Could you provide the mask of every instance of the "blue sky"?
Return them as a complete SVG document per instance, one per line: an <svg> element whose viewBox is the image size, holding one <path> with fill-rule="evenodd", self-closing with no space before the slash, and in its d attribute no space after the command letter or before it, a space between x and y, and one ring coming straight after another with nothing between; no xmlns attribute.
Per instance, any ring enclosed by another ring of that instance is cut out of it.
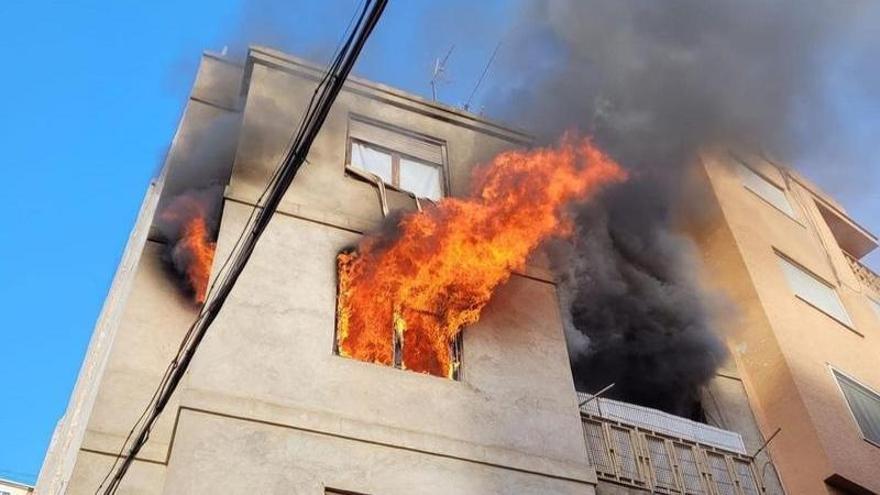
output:
<svg viewBox="0 0 880 495"><path fill-rule="evenodd" d="M337 41L357 0L312 3L271 1L243 3L232 0L194 1L43 1L5 0L0 3L0 54L5 66L0 92L5 98L0 128L3 153L3 213L0 217L0 299L4 318L0 331L3 366L0 375L0 477L34 482L54 425L64 411L89 338L149 179L156 173L180 116L201 50L219 51L228 44L233 51L254 39L319 58ZM500 0L482 2L410 0L392 3L356 70L357 74L427 96L432 60L454 46L446 83L440 87L441 100L458 106L465 101L510 18L510 3ZM856 219L879 232L877 178L874 174L849 206ZM852 138L868 141L877 133L877 121L866 122L858 95L846 94L838 104L856 123ZM851 178L828 173L817 178L834 192L840 191ZM490 77L476 97L474 109L494 83Z"/></svg>

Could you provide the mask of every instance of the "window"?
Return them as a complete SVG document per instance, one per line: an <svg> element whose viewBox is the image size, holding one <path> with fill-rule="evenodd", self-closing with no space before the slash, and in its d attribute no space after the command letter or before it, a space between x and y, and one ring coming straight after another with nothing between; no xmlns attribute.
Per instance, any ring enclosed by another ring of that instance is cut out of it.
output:
<svg viewBox="0 0 880 495"><path fill-rule="evenodd" d="M841 373L836 370L832 370L851 411L861 431L863 437L870 442L880 446L880 395Z"/></svg>
<svg viewBox="0 0 880 495"><path fill-rule="evenodd" d="M831 286L792 262L777 253L778 259L788 283L796 296L849 327L854 326L837 294Z"/></svg>
<svg viewBox="0 0 880 495"><path fill-rule="evenodd" d="M444 195L441 185L441 167L433 165L363 142L352 140L351 145L351 166L356 169L369 172L381 178L385 183L394 187L414 194L419 197L431 199L437 201Z"/></svg>
<svg viewBox="0 0 880 495"><path fill-rule="evenodd" d="M412 193L419 197L437 201L444 195L443 156L443 148L442 143L359 120L353 118L350 122L349 161L348 166L356 171L368 172L377 176L387 185Z"/></svg>
<svg viewBox="0 0 880 495"><path fill-rule="evenodd" d="M869 297L869 301L872 308L875 312L877 315L879 319L880 317L880 302L877 301Z"/></svg>
<svg viewBox="0 0 880 495"><path fill-rule="evenodd" d="M428 310L413 307L403 302L384 300L366 302L352 293L348 262L349 254L343 251L337 258L338 279L336 332L334 346L336 354L360 360L456 380L460 380L462 353L462 335L460 330L447 340L441 328L443 322L441 316Z"/></svg>
<svg viewBox="0 0 880 495"><path fill-rule="evenodd" d="M747 188L775 207L789 216L795 219L795 213L785 194L784 190L780 188L738 160L737 167L738 173L743 184Z"/></svg>

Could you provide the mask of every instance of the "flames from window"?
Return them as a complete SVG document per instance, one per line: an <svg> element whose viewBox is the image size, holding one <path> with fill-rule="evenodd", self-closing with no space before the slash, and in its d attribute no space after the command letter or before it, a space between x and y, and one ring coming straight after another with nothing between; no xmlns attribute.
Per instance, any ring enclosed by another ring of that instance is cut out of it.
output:
<svg viewBox="0 0 880 495"><path fill-rule="evenodd" d="M393 341L403 342L402 368L442 376L451 376L454 364L450 358L450 343L462 328L477 321L495 289L510 278L511 272L524 269L528 257L546 238L571 234L572 225L566 205L587 200L603 186L625 180L626 172L588 139L567 135L556 147L505 152L475 170L470 195L463 198L447 198L421 212L403 215L397 222L393 232L366 236L353 251L340 254L337 343L340 354L364 361L392 365L395 357Z"/></svg>
<svg viewBox="0 0 880 495"><path fill-rule="evenodd" d="M209 278L216 245L214 241L217 203L216 187L202 190L190 190L174 198L160 213L157 223L167 239L168 243L167 256L175 271L182 277L195 302L200 305L205 302Z"/></svg>

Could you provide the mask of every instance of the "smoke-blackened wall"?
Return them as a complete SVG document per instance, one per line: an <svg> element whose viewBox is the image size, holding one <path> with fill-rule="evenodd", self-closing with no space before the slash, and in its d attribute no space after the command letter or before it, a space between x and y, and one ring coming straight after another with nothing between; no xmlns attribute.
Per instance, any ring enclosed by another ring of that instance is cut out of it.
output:
<svg viewBox="0 0 880 495"><path fill-rule="evenodd" d="M692 275L696 262L689 241L674 231L675 211L683 205L697 212L696 198L681 186L698 149L718 144L769 152L788 160L798 160L802 151L823 146L824 136L833 136L823 66L831 51L844 39L856 19L871 7L852 2L747 0L732 2L693 0L660 3L631 0L526 1L520 19L506 40L497 78L501 82L488 106L491 113L520 124L546 142L572 126L593 135L599 144L633 172L631 181L580 213L575 237L567 248L553 250L560 277L573 369L579 387L590 392L614 381L610 396L682 414L725 356L722 337L713 330L712 300L697 287Z"/></svg>

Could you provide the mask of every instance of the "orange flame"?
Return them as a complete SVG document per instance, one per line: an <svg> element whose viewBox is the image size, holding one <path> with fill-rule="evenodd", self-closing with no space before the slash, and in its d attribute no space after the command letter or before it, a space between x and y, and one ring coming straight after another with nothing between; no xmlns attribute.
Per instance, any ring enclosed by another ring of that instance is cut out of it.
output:
<svg viewBox="0 0 880 495"><path fill-rule="evenodd" d="M495 289L508 280L513 271L523 270L528 257L547 237L567 235L571 229L571 220L565 208L570 202L586 200L602 186L625 180L627 172L588 140L565 136L557 147L505 152L475 170L471 195L466 198L447 198L419 213L406 214L399 222L396 237L366 236L354 252L339 254L338 347L340 354L369 362L392 364L394 333L403 341L402 367L439 376L450 376L455 365L450 356L450 344L464 326L476 322Z"/></svg>
<svg viewBox="0 0 880 495"><path fill-rule="evenodd" d="M207 217L205 201L198 193L186 193L175 198L161 214L161 219L179 226L179 235L173 247L172 256L176 268L181 274L186 276L187 282L193 293L193 297L196 303L203 304L206 299L209 277L215 251L217 245L211 239L207 223Z"/></svg>
<svg viewBox="0 0 880 495"><path fill-rule="evenodd" d="M193 290L195 301L200 304L205 302L211 266L215 252L216 244L209 240L204 216L198 216L191 219L184 227L183 235L176 248L185 250L191 256L191 261L186 268L186 272L190 286Z"/></svg>

